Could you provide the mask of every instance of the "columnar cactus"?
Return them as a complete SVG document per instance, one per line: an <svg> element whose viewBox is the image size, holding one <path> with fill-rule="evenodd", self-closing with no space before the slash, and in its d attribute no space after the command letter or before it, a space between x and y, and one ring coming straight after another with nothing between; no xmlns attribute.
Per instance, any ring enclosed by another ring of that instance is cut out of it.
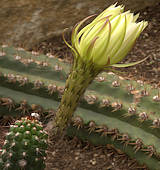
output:
<svg viewBox="0 0 160 170"><path fill-rule="evenodd" d="M24 117L20 119L22 120L16 120L15 125L11 125L10 128L9 133L6 134L6 139L5 139L1 155L0 164L0 169L7 170L23 170L21 169L28 170L44 170L45 166L46 153L47 145L47 134L43 129L42 123L38 121L32 113L32 116Z"/></svg>

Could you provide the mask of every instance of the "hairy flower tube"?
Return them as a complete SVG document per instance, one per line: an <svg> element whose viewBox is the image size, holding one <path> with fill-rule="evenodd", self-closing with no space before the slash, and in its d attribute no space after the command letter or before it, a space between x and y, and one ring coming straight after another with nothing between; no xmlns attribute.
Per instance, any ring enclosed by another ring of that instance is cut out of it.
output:
<svg viewBox="0 0 160 170"><path fill-rule="evenodd" d="M143 60L137 62L126 64L116 64L124 58L131 49L140 34L148 24L146 21L136 22L138 18L139 14L135 15L129 11L123 12L124 8L125 7L121 6L112 5L104 11L98 16L90 23L81 29L84 22L95 15L86 18L77 24L73 29L71 39L72 45L69 45L63 36L65 42L71 49L74 55L74 62L70 73L66 82L64 93L62 97L60 105L56 113L55 123L58 128L62 130L70 123L73 114L77 107L79 102L88 86L101 71L106 70L111 66L118 67L126 67L134 65L139 63L143 61Z"/></svg>
<svg viewBox="0 0 160 170"><path fill-rule="evenodd" d="M114 65L122 60L127 54L131 49L135 43L135 41L139 36L140 34L148 24L146 21L136 22L140 14L135 15L129 11L124 12L124 6L118 6L114 5L112 5L104 11L91 22L79 31L79 29L86 20L92 17L91 16L83 20L76 25L73 30L72 35L72 48L74 52L77 57L81 57L85 62L92 62L97 65L101 67Z"/></svg>

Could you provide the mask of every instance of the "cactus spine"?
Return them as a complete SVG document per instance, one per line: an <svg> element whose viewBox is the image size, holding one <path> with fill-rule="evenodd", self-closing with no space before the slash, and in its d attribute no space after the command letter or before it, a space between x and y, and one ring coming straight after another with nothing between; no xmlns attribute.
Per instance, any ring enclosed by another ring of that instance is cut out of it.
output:
<svg viewBox="0 0 160 170"><path fill-rule="evenodd" d="M6 170L19 170L23 169L38 170L44 170L45 166L46 153L47 145L47 133L43 130L43 126L42 125L39 121L35 119L36 118L31 116L29 117L24 117L19 120L15 122L15 125L11 125L10 128L9 133L6 134L6 139L4 142L3 149L2 149L0 165L1 169Z"/></svg>

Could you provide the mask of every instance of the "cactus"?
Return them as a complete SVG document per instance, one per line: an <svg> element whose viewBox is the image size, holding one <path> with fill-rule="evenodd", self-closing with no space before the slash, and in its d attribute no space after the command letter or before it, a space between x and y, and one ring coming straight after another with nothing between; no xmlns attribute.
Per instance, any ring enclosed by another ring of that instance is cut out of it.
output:
<svg viewBox="0 0 160 170"><path fill-rule="evenodd" d="M41 122L40 122L33 116L30 116L26 117L20 118L22 119L15 122L15 125L11 125L10 128L9 133L6 134L6 139L4 143L1 155L0 164L0 169L7 170L19 170L23 169L38 170L44 170L45 166L46 153L47 145L47 134L43 129Z"/></svg>
<svg viewBox="0 0 160 170"><path fill-rule="evenodd" d="M96 145L109 143L122 150L132 157L137 159L142 164L146 164L151 169L158 170L160 158L159 159L160 150L159 152L160 126L160 98L159 89L147 84L140 80L139 81L127 80L110 72L109 73L103 72L96 77L83 96L80 101L79 106L74 115L73 123L67 130L68 135L72 136L76 135L82 139L89 140ZM44 55L37 55L24 51L10 47L1 47L0 66L0 111L1 115L21 115L19 114L25 115L31 112L36 112L43 116L43 115L54 114L58 106L65 87L65 82L70 69L69 65L54 58L50 58ZM36 63L43 63L46 62L49 64L40 65Z"/></svg>

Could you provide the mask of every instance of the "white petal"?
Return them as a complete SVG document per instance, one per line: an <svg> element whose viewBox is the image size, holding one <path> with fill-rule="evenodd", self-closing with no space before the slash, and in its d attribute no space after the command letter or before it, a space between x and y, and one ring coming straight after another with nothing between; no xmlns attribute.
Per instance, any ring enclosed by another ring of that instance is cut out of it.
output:
<svg viewBox="0 0 160 170"><path fill-rule="evenodd" d="M103 55L107 56L107 54L110 58L111 57L117 52L121 45L124 39L126 32L126 21L125 17L121 15L121 17L119 21L117 26L115 27L113 32L111 32L111 36L108 48L107 47L105 54ZM111 25L112 27L112 22Z"/></svg>
<svg viewBox="0 0 160 170"><path fill-rule="evenodd" d="M127 54L130 50L134 43L137 37L139 36L140 32L139 30L142 28L142 24L139 24L133 23L129 25L126 35L123 42L121 46L117 52L114 56L115 57L111 58L111 64L113 64L117 63L123 59Z"/></svg>

